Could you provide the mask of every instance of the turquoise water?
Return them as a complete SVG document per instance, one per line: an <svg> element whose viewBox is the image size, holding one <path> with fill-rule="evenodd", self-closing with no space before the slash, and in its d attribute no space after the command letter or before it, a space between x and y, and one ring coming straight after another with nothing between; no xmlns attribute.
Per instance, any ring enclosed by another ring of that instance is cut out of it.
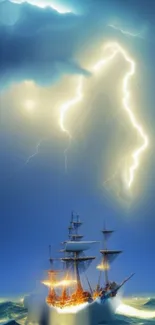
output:
<svg viewBox="0 0 155 325"><path fill-rule="evenodd" d="M112 324L125 325L131 325L135 324L140 325L155 325L155 298L142 298L138 297L140 298L134 298L124 299L121 303L117 311L116 318L115 322ZM2 324L6 323L10 320L12 319L16 320L16 322L22 325L24 325L26 320L27 315L27 311L24 307L23 303L21 300L14 302L16 301L5 301L1 300L0 305L0 324ZM81 325L83 324L78 324Z"/></svg>

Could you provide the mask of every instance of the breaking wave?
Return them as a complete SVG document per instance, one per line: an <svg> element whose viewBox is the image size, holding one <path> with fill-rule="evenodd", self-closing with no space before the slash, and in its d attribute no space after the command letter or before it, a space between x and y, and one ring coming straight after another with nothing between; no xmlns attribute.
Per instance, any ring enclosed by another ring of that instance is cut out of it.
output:
<svg viewBox="0 0 155 325"><path fill-rule="evenodd" d="M152 309L153 307L155 310L155 298L149 298L149 299L144 305L144 306Z"/></svg>
<svg viewBox="0 0 155 325"><path fill-rule="evenodd" d="M151 325L155 324L155 298L146 298L145 301L140 298L133 298L127 300L129 301L121 303L117 309L116 320L113 324L122 325L131 325L135 324L140 325ZM24 325L25 323L26 318L27 314L27 311L22 302L4 301L0 302L0 324L3 324L8 322L13 319L19 323L20 324ZM81 324L79 325L83 325L85 324Z"/></svg>
<svg viewBox="0 0 155 325"><path fill-rule="evenodd" d="M13 319L18 320L25 318L27 315L27 310L24 308L23 303L24 302L18 302L4 301L0 303L0 324L2 324L9 321Z"/></svg>

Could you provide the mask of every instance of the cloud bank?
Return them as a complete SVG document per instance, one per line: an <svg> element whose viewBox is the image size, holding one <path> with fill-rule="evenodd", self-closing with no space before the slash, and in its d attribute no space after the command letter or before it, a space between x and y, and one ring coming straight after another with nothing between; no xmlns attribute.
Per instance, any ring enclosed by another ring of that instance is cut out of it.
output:
<svg viewBox="0 0 155 325"><path fill-rule="evenodd" d="M52 9L61 14L71 13L72 11L72 10L71 6L68 6L64 4L58 0L54 1L56 0L10 0L10 2L18 4L28 3L34 6L36 6L43 9L48 7Z"/></svg>

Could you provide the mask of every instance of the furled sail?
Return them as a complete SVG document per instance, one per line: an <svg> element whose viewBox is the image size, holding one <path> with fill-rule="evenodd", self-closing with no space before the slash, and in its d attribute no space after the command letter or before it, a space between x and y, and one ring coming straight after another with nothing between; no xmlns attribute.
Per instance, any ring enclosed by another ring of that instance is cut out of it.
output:
<svg viewBox="0 0 155 325"><path fill-rule="evenodd" d="M91 248L91 246L99 242L95 241L67 241L65 244L65 246L64 251L67 252L82 252Z"/></svg>
<svg viewBox="0 0 155 325"><path fill-rule="evenodd" d="M103 256L103 264L104 262L110 264L111 264L120 253L122 253L122 251L120 250L100 250L100 252Z"/></svg>
<svg viewBox="0 0 155 325"><path fill-rule="evenodd" d="M105 277L105 283L107 284L109 282L108 277L108 271L110 267L110 265L115 259L122 251L120 250L111 250L107 249L106 243L109 238L113 233L115 231L111 230L108 230L104 228L104 230L102 230L103 235L104 239L104 249L100 250L100 253L103 255L101 263L97 266L97 269L101 271L104 271ZM99 278L100 280L100 277Z"/></svg>
<svg viewBox="0 0 155 325"><path fill-rule="evenodd" d="M80 241L83 237L83 235L75 234L70 234L69 237L71 241Z"/></svg>
<svg viewBox="0 0 155 325"><path fill-rule="evenodd" d="M114 231L112 230L108 230L104 229L103 231L102 229L103 236L104 234L104 239L107 240L108 240L110 236L111 236Z"/></svg>
<svg viewBox="0 0 155 325"><path fill-rule="evenodd" d="M92 262L95 258L94 256L88 256L90 257L84 256L81 257L79 256L75 257L65 257L61 259L62 261L66 263L67 269L68 270L72 272L73 272L75 267L75 262L78 266L78 268L80 272L81 273L86 271Z"/></svg>

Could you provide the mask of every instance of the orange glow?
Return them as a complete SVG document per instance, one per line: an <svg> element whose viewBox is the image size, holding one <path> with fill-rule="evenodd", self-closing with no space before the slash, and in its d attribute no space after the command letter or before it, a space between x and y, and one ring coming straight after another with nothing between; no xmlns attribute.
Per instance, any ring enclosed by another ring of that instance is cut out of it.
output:
<svg viewBox="0 0 155 325"><path fill-rule="evenodd" d="M88 302L91 297L91 295L88 291L84 291L81 285L77 280L69 279L67 274L66 278L62 279L63 280L58 281L54 279L42 281L43 284L49 287L49 293L47 298L46 301L48 304L57 308L69 308L72 306L77 306ZM74 292L72 292L72 294L68 288L69 287L76 284L77 285L72 288L74 288ZM57 288L62 288L62 292L58 294L55 290Z"/></svg>
<svg viewBox="0 0 155 325"><path fill-rule="evenodd" d="M70 295L67 294L67 290L65 289L61 292L63 293L59 296L54 293L56 292L50 291L46 301L48 304L58 308L69 308L74 306L78 306L88 302L91 297L91 295L89 292L81 290L75 289L77 290Z"/></svg>

